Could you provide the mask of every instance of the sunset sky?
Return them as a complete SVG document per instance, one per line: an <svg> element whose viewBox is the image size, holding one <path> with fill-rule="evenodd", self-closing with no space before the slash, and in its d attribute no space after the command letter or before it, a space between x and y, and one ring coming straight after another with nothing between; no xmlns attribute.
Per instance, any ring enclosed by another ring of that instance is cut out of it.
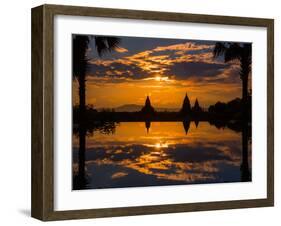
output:
<svg viewBox="0 0 281 226"><path fill-rule="evenodd" d="M113 108L127 104L134 104L143 105L145 101L146 95L150 96L151 102L154 107L169 108L180 108L186 92L187 93L193 105L197 97L201 106L206 107L219 101L228 101L237 97L241 97L241 81L239 75L239 66L238 62L224 63L222 58L214 59L212 53L215 43L212 41L200 41L176 39L143 38L129 37L119 37L121 40L120 47L112 52L99 57L95 48L94 39L91 39L87 53L87 58L90 59L87 74L86 97L86 104L94 105L95 108ZM73 80L73 88L74 104L78 104L78 84L76 80Z"/></svg>

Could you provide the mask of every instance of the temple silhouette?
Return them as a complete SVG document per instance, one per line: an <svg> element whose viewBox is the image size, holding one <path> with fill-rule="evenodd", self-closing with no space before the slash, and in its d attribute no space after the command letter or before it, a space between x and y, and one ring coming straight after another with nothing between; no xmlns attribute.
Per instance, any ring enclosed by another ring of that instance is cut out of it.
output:
<svg viewBox="0 0 281 226"><path fill-rule="evenodd" d="M159 107L159 109L152 104L151 97L147 96L144 103L143 107L139 108L139 110L131 111L115 111L115 109L109 109L97 110L88 106L85 113L83 117L86 123L91 123L93 120L97 125L106 122L150 122L157 121L161 122L170 121L181 121L185 120L194 121L196 126L202 121L208 121L214 124L219 125L219 123L224 124L233 120L239 121L243 120L243 116L242 105L241 99L237 98L226 103L218 102L214 105L210 105L208 109L206 109L200 106L200 103L198 98L195 99L194 104L191 105L190 98L186 92L182 102L181 108L171 110ZM79 118L79 108L74 108L73 113L75 123ZM249 118L251 118L251 103L249 103Z"/></svg>
<svg viewBox="0 0 281 226"><path fill-rule="evenodd" d="M149 97L150 96L147 96L144 107L141 109L141 112L147 115L151 115L155 113L155 111L151 104Z"/></svg>
<svg viewBox="0 0 281 226"><path fill-rule="evenodd" d="M198 112L202 112L202 108L200 107L198 99L196 98L194 106L193 105L192 111L198 113Z"/></svg>
<svg viewBox="0 0 281 226"><path fill-rule="evenodd" d="M193 112L201 112L204 110L200 107L198 99L196 98L195 102L193 107L191 107L191 104L188 96L187 94L187 92L183 101L182 108L180 109L180 113L183 115L188 115L192 113ZM145 102L145 104L142 108L140 112L147 115L152 115L157 112L156 111L152 105L150 99L148 95Z"/></svg>
<svg viewBox="0 0 281 226"><path fill-rule="evenodd" d="M183 115L187 115L191 113L191 106L189 98L187 95L187 92L183 101L182 107L180 111L181 114Z"/></svg>

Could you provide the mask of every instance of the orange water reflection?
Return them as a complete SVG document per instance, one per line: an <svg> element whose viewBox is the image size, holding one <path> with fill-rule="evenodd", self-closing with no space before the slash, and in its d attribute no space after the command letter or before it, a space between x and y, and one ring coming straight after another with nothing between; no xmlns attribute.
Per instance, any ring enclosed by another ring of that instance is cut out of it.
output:
<svg viewBox="0 0 281 226"><path fill-rule="evenodd" d="M121 187L186 184L203 183L234 182L241 182L242 142L242 132L236 132L227 128L222 129L218 129L207 122L200 122L198 128L193 121L188 126L188 131L186 131L187 127L181 122L151 122L149 129L144 122L122 122L116 128L114 134L106 134L96 131L91 135L86 137L85 170L88 181L87 185L79 188L102 188ZM73 167L74 175L76 175L78 170L78 138L74 136L73 141ZM247 154L249 164L249 168L251 168L251 146Z"/></svg>

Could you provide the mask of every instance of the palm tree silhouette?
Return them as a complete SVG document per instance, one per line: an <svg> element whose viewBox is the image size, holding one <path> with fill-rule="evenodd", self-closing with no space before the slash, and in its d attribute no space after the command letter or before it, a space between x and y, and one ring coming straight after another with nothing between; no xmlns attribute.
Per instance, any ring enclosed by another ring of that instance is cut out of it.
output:
<svg viewBox="0 0 281 226"><path fill-rule="evenodd" d="M214 57L224 56L224 61L227 62L238 60L240 63L240 77L242 81L242 99L244 110L246 110L248 94L248 80L249 74L251 70L252 60L252 45L249 43L241 43L221 42L217 42L213 51L213 52Z"/></svg>
<svg viewBox="0 0 281 226"><path fill-rule="evenodd" d="M120 42L120 39L115 37L98 36L78 35L74 35L73 38L72 48L73 53L72 56L73 74L73 78L77 78L79 86L79 112L83 114L86 106L85 102L86 86L86 73L88 61L86 54L87 52L89 43L91 39L95 39L95 46L99 57L102 57L105 53L110 52L117 48Z"/></svg>
<svg viewBox="0 0 281 226"><path fill-rule="evenodd" d="M87 52L89 43L92 38L95 40L95 47L100 58L101 56L107 52L110 52L116 48L120 42L120 39L115 37L89 36L87 35L74 35L72 45L72 58L73 74L73 78L77 79L79 86L79 126L78 130L79 136L79 143L78 164L79 164L77 177L75 177L73 183L74 189L81 189L85 188L88 182L85 173L85 158L86 142L86 138L87 130L85 121L86 101L86 74L88 62L87 56Z"/></svg>
<svg viewBox="0 0 281 226"><path fill-rule="evenodd" d="M242 111L243 115L242 120L242 161L240 169L241 171L241 181L250 181L250 176L248 162L248 142L249 134L248 121L249 117L248 104L248 80L249 74L251 70L252 60L252 45L248 43L238 44L240 43L221 42L217 42L213 51L214 57L224 56L224 62L228 62L236 60L239 60L240 64L240 77L242 81L242 107L243 107Z"/></svg>

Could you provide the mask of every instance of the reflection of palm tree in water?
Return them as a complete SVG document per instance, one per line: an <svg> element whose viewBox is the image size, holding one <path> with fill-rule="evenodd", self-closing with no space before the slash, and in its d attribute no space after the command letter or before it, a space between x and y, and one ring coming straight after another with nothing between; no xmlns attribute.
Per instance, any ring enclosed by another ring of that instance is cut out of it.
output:
<svg viewBox="0 0 281 226"><path fill-rule="evenodd" d="M115 132L116 126L119 124L115 122L106 122L92 123L88 123L83 126L84 122L80 122L79 125L78 131L74 130L74 134L78 134L79 138L79 142L78 161L78 173L74 176L73 181L73 188L76 189L82 189L87 188L87 186L89 182L89 178L86 174L85 160L86 148L86 136L93 136L94 132L97 131L102 134L107 134L107 135L116 133Z"/></svg>
<svg viewBox="0 0 281 226"><path fill-rule="evenodd" d="M241 181L243 182L252 180L251 179L251 178L248 161L248 142L249 136L248 132L249 129L247 125L245 126L244 124L242 131L242 157L240 169L241 173Z"/></svg>
<svg viewBox="0 0 281 226"><path fill-rule="evenodd" d="M85 159L86 141L86 130L85 126L84 129L80 124L79 127L79 142L78 161L78 171L77 175L74 176L73 183L73 189L82 189L87 187L88 181L86 177L85 168Z"/></svg>

